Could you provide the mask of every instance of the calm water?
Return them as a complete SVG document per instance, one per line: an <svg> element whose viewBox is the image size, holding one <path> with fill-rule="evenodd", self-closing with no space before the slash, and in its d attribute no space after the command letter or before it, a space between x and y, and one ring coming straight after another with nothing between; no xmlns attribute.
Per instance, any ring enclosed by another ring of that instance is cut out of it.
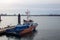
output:
<svg viewBox="0 0 60 40"><path fill-rule="evenodd" d="M5 36L0 36L0 40L60 40L60 16L31 16L30 18L36 22L37 24L38 22L38 25L36 29L36 32L30 33L24 36L19 38L11 36L8 37L4 35ZM17 16L2 16L2 21L0 23L0 28L3 28L7 26L8 25L17 25L18 21L17 23ZM22 22L21 25L23 23L23 19L26 19L26 16L22 16L21 19L22 17L21 22Z"/></svg>

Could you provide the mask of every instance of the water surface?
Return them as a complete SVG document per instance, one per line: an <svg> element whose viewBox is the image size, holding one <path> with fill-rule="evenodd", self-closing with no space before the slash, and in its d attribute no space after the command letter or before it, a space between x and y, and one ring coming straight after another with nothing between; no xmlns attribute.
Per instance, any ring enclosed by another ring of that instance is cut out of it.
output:
<svg viewBox="0 0 60 40"><path fill-rule="evenodd" d="M19 37L21 38L11 36L7 37L6 35L2 36L0 36L0 40L60 40L60 16L31 16L30 19L34 20L34 22L38 23L38 25L35 32L29 34L24 36L25 37ZM17 25L18 21L17 20L17 16L2 16L2 21L0 23L0 28L3 28L7 26L8 25ZM26 19L26 16L22 16L21 19L21 23L22 21L21 25L23 22L23 19Z"/></svg>

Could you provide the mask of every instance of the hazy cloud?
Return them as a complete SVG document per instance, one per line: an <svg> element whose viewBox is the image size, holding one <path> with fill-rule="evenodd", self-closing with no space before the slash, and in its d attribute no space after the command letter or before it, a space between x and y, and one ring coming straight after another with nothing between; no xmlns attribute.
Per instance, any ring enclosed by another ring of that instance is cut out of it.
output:
<svg viewBox="0 0 60 40"><path fill-rule="evenodd" d="M33 14L35 14L41 12L41 15L42 13L44 14L47 11L47 13L49 13L49 11L48 10L53 10L53 9L56 10L57 9L57 10L60 10L60 6L59 6L60 5L60 0L0 0L0 13L17 13L18 12L24 13L24 12L27 8L31 10L31 12L33 12ZM53 11L54 13L55 11ZM51 12L52 12L52 11ZM44 12L44 13L43 13Z"/></svg>

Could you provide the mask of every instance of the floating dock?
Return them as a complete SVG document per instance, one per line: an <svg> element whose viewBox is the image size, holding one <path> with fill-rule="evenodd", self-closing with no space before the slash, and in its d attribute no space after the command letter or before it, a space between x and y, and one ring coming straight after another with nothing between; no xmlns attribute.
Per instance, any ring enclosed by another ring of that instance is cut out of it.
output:
<svg viewBox="0 0 60 40"><path fill-rule="evenodd" d="M6 26L8 27L0 28L0 35L5 33L6 30L9 29L15 28L15 26Z"/></svg>

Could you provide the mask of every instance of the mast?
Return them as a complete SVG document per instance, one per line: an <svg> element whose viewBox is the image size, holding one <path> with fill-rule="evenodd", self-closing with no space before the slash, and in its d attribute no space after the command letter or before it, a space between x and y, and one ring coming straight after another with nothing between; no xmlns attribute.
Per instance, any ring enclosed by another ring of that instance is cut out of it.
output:
<svg viewBox="0 0 60 40"><path fill-rule="evenodd" d="M27 8L27 11L25 12L27 16L27 20L29 20L29 14L30 12Z"/></svg>

